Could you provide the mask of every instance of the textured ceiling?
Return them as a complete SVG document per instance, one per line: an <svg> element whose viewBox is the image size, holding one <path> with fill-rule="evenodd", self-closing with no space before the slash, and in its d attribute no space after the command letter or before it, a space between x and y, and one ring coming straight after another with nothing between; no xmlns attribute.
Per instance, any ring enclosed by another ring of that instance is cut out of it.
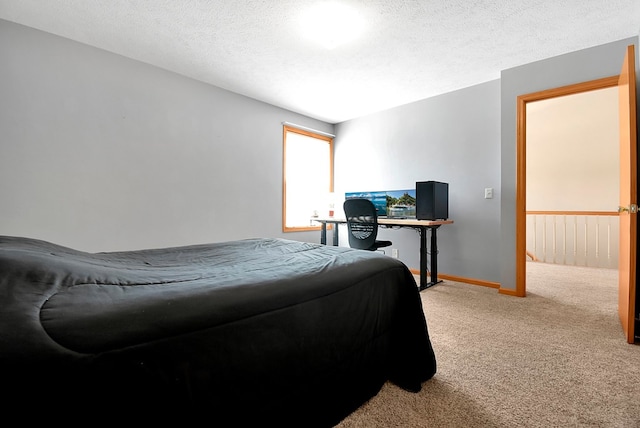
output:
<svg viewBox="0 0 640 428"><path fill-rule="evenodd" d="M562 54L638 35L640 31L640 0L339 0L359 11L365 23L362 37L329 51L301 36L298 20L306 8L318 2L298 0L0 0L0 18L49 32L164 68L278 106L332 123L338 122L499 78L501 70Z"/></svg>

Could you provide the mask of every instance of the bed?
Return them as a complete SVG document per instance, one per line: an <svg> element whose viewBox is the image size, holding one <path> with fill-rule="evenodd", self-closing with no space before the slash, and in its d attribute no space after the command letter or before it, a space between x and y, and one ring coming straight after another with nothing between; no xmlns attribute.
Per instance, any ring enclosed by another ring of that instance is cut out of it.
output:
<svg viewBox="0 0 640 428"><path fill-rule="evenodd" d="M386 380L414 393L436 373L436 363L416 282L404 263L379 253L279 239L261 238L169 248L100 253L88 253L36 239L0 235L0 376L4 393L3 413L26 403L36 409L73 410L100 412L107 415L206 416L213 426L241 426L270 423L280 426L333 426L378 392Z"/></svg>

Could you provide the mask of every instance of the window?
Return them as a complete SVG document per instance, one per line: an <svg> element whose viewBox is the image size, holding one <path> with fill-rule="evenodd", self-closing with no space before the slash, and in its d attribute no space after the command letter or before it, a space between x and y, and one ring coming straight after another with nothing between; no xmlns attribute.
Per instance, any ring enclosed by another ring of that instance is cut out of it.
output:
<svg viewBox="0 0 640 428"><path fill-rule="evenodd" d="M283 232L311 230L318 230L320 226L311 222L310 218L313 214L326 215L329 209L330 197L333 190L333 137L324 135L284 125L283 133Z"/></svg>

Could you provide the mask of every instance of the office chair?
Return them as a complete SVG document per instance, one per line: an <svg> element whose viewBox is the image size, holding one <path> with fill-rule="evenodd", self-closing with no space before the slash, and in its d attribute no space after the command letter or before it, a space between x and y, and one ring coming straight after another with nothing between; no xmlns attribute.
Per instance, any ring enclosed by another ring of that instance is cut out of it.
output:
<svg viewBox="0 0 640 428"><path fill-rule="evenodd" d="M368 250L374 251L380 248L392 245L392 241L376 240L378 229L377 211L373 203L369 199L354 198L345 200L343 206L347 222L349 235L349 244L352 248Z"/></svg>

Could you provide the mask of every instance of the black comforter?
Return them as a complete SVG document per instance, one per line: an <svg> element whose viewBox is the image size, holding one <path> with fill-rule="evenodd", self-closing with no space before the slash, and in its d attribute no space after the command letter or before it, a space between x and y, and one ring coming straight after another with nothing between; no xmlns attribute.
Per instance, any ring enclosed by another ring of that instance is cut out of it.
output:
<svg viewBox="0 0 640 428"><path fill-rule="evenodd" d="M0 374L6 394L5 410L27 402L39 408L98 410L109 408L109 414L207 415L209 426L242 426L252 422L302 426L331 426L376 393L387 379L412 392L435 374L436 365L416 284L405 264L378 253L276 239L257 239L173 248L104 253L86 253L39 240L0 236Z"/></svg>

